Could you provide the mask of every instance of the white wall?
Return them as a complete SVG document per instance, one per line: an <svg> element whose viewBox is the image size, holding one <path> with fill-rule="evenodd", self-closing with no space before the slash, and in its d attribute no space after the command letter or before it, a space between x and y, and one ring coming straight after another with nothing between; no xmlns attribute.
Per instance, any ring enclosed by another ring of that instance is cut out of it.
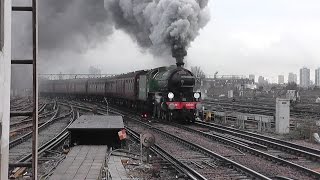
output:
<svg viewBox="0 0 320 180"><path fill-rule="evenodd" d="M1 148L1 157L0 180L8 180L9 146L9 137L10 115L10 89L11 67L11 0L2 0L1 6L2 4L4 11L3 15L4 15L3 21L4 27L4 45L2 50L0 53L0 118L2 121Z"/></svg>

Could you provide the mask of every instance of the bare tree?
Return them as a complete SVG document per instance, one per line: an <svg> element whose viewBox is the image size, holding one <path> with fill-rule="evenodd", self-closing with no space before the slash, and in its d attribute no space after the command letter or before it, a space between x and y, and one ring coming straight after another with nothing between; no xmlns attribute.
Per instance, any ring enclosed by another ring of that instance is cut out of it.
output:
<svg viewBox="0 0 320 180"><path fill-rule="evenodd" d="M200 67L201 66L192 66L191 69L192 74L193 73L196 78L204 79L205 77L205 73L203 71Z"/></svg>
<svg viewBox="0 0 320 180"><path fill-rule="evenodd" d="M101 69L97 67L91 66L89 68L89 74L100 75L101 75Z"/></svg>
<svg viewBox="0 0 320 180"><path fill-rule="evenodd" d="M192 66L191 69L191 71L194 75L196 79L195 89L200 89L202 85L202 83L206 76L202 69L201 70L200 66Z"/></svg>

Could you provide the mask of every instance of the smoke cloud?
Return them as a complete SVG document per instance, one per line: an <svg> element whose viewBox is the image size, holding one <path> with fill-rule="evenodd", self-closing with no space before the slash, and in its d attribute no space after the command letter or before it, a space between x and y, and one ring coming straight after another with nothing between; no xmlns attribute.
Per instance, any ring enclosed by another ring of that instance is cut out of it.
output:
<svg viewBox="0 0 320 180"><path fill-rule="evenodd" d="M186 50L199 33L199 30L206 25L209 20L209 14L206 8L209 0L108 0L104 2L107 4L107 8L112 12L116 27L117 28L122 29L130 35L140 46L148 49L155 55L166 55L170 54L177 59L177 63L183 64L183 58L187 54Z"/></svg>
<svg viewBox="0 0 320 180"><path fill-rule="evenodd" d="M40 68L41 73L44 73L50 69L54 69L54 72L61 70L67 70L73 67L76 61L78 68L81 64L81 54L92 48L108 38L109 35L113 33L114 27L111 14L105 9L103 0L39 0L39 48ZM32 59L32 16L30 12L12 12L12 59ZM12 69L12 88L17 90L31 87L26 84L32 84L32 78L31 74L32 70L30 67L25 68L18 66ZM32 1L27 1L13 0L13 6L30 6ZM70 54L75 54L71 58Z"/></svg>
<svg viewBox="0 0 320 180"><path fill-rule="evenodd" d="M110 13L104 8L104 0L39 0L39 42L40 54L46 51L70 51L83 52L105 40L112 33L114 29ZM32 37L31 14L29 13L13 12L12 20L13 22L13 47L17 53L25 54L25 51L31 49L32 41ZM13 1L15 6L30 5L19 1ZM22 45L21 42L25 42Z"/></svg>
<svg viewBox="0 0 320 180"><path fill-rule="evenodd" d="M104 3L103 0L41 0L39 3L39 46L44 49L68 49L68 50L72 49L78 51L83 51L99 43L99 41L103 40L113 32L112 21L108 12L104 7Z"/></svg>
<svg viewBox="0 0 320 180"><path fill-rule="evenodd" d="M131 36L134 41L141 47L148 50L153 55L166 57L170 55L174 57L181 63L183 58L187 54L186 50L199 33L200 29L205 26L209 19L209 14L206 7L209 0L41 0L39 3L39 38L40 58L45 57L44 61L58 53L62 54L65 52L83 52L94 47L107 39L113 32L114 28L121 29ZM23 58L27 55L29 58L31 55L32 36L31 29L31 15L14 12L13 17L13 57ZM21 1L13 0L15 5L24 5Z"/></svg>

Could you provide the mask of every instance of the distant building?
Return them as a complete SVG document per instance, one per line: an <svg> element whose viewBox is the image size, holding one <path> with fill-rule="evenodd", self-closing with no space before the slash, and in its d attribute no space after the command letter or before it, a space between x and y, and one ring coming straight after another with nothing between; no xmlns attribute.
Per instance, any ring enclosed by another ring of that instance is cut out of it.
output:
<svg viewBox="0 0 320 180"><path fill-rule="evenodd" d="M305 67L304 67L300 69L300 86L304 88L306 88L310 86L310 69L309 69Z"/></svg>
<svg viewBox="0 0 320 180"><path fill-rule="evenodd" d="M284 75L278 75L278 84L284 84Z"/></svg>
<svg viewBox="0 0 320 180"><path fill-rule="evenodd" d="M291 73L289 73L288 78L288 83L297 83L297 74Z"/></svg>
<svg viewBox="0 0 320 180"><path fill-rule="evenodd" d="M263 77L264 76L259 76L258 79L258 84L259 86L263 86L268 85L268 80Z"/></svg>
<svg viewBox="0 0 320 180"><path fill-rule="evenodd" d="M253 80L251 81L255 82L255 75L254 74L250 74L249 76L249 80Z"/></svg>
<svg viewBox="0 0 320 180"><path fill-rule="evenodd" d="M315 70L315 86L320 87L320 68L319 68Z"/></svg>
<svg viewBox="0 0 320 180"><path fill-rule="evenodd" d="M258 84L260 85L264 84L265 81L263 76L259 76L258 79Z"/></svg>
<svg viewBox="0 0 320 180"><path fill-rule="evenodd" d="M212 97L227 97L228 94L230 98L231 96L231 92L232 90L232 95L233 97L238 96L241 92L245 93L249 91L250 92L254 89L256 89L255 83L254 85L252 81L247 78L235 78L235 76L216 76L216 78L205 78L203 81L203 87L205 90L207 96Z"/></svg>

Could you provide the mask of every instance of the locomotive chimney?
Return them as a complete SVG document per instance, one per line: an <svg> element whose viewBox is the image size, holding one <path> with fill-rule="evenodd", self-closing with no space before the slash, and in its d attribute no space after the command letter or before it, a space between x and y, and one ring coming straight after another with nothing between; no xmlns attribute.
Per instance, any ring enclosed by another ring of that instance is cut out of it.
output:
<svg viewBox="0 0 320 180"><path fill-rule="evenodd" d="M176 63L177 67L183 67L184 63L183 60L186 55L187 55L187 50L186 52L185 45L184 47L180 40L175 39L175 40L172 41L172 46L171 50L172 52L172 56L176 59Z"/></svg>
<svg viewBox="0 0 320 180"><path fill-rule="evenodd" d="M177 67L183 67L184 65L183 59L179 60L177 57L176 62Z"/></svg>

